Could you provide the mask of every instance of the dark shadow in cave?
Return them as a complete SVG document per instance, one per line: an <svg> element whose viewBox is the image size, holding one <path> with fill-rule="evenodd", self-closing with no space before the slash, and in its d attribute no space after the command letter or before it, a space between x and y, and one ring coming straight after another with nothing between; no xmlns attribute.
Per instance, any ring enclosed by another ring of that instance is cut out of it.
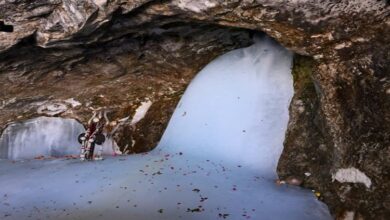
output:
<svg viewBox="0 0 390 220"><path fill-rule="evenodd" d="M11 25L7 25L3 22L5 21L0 21L0 32L12 32L14 31L14 27Z"/></svg>

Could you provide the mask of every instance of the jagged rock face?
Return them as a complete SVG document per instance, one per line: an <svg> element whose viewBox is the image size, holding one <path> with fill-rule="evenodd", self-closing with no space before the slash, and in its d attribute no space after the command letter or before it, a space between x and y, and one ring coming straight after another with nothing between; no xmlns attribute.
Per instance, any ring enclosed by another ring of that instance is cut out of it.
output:
<svg viewBox="0 0 390 220"><path fill-rule="evenodd" d="M289 0L284 1L266 0L222 1L214 0L195 1L187 0L156 1L84 0L7 1L2 0L0 4L0 21L4 20L4 25L0 24L0 82L3 86L0 97L3 102L0 115L0 126L4 127L7 122L29 118L48 113L65 117L74 117L83 122L87 120L93 108L105 107L110 109L109 118L114 121L132 115L139 104L147 98L153 101L149 114L135 127L125 123L120 130L121 136L142 144L130 151L138 152L152 147L161 134L183 89L196 71L217 55L228 50L247 45L251 42L248 32L236 28L263 31L294 52L311 58L296 57L294 72L296 94L290 108L291 116L283 153L279 163L278 171L282 178L295 177L303 179L303 184L321 192L324 199L339 219L353 216L365 219L385 219L390 213L389 180L390 132L390 66L389 62L390 40L390 11L387 1L367 0L323 1ZM132 145L119 136L116 141L127 145ZM68 98L75 98L81 105L74 102Z"/></svg>

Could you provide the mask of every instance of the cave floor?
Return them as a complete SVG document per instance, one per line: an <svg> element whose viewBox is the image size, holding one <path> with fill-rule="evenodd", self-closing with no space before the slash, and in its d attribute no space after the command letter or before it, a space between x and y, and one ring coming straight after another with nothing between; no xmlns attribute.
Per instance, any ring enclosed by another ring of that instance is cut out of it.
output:
<svg viewBox="0 0 390 220"><path fill-rule="evenodd" d="M190 157L180 152L172 154L166 154L162 151L154 151L149 154L111 157L102 161L82 162L77 159L55 159L20 161L0 160L0 215L2 219L155 219L312 219L331 219L327 208L324 204L317 200L311 191L291 186L275 184L275 179L268 177L264 177L254 170L243 165Z"/></svg>

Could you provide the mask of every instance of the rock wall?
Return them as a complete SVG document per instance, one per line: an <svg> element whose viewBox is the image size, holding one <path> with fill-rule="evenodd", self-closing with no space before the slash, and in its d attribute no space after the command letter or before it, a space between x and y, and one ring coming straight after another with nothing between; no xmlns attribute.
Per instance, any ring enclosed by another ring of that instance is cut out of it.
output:
<svg viewBox="0 0 390 220"><path fill-rule="evenodd" d="M2 101L0 116L0 126L4 127L7 122L49 113L66 117L76 117L84 123L94 109L108 107L113 125L134 114L136 108L149 97L153 103L149 111L154 113L138 123L139 137L130 139L150 148L158 139L183 89L195 72L217 55L229 50L250 44L250 33L241 29L263 31L294 52L311 58L297 57L294 73L296 93L291 106L291 117L284 150L278 169L281 178L296 177L303 178L303 185L317 189L338 218L385 219L390 213L389 181L390 123L390 54L390 10L386 0L347 0L343 1L323 0L287 0L283 1L263 0L222 1L218 0L164 0L160 1L142 0L133 1L113 0L49 0L32 2L25 0L11 1L1 0L0 5L0 41L0 82L3 86L0 95ZM121 134L127 137L132 137L137 129L127 123L122 123ZM132 147L135 142L129 143L118 137L116 141ZM143 151L134 145L132 152ZM153 136L146 137L154 129ZM73 102L68 98L73 98L79 102Z"/></svg>

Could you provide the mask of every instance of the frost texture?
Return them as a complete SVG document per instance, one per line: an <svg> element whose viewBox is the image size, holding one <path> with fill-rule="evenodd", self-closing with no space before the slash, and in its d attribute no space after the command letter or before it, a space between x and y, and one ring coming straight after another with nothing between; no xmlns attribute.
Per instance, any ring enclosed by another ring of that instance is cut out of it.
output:
<svg viewBox="0 0 390 220"><path fill-rule="evenodd" d="M234 219L313 220L332 219L326 206L316 199L310 191L293 186L275 185L275 168L281 149L288 118L287 109L292 93L292 83L289 71L292 55L273 42L265 39L248 48L237 50L220 57L205 68L190 85L174 114L159 146L149 154L136 155L108 158L104 161L83 163L77 160L53 160L21 162L0 161L0 216L8 219L100 219L173 220L177 219L196 220Z"/></svg>

